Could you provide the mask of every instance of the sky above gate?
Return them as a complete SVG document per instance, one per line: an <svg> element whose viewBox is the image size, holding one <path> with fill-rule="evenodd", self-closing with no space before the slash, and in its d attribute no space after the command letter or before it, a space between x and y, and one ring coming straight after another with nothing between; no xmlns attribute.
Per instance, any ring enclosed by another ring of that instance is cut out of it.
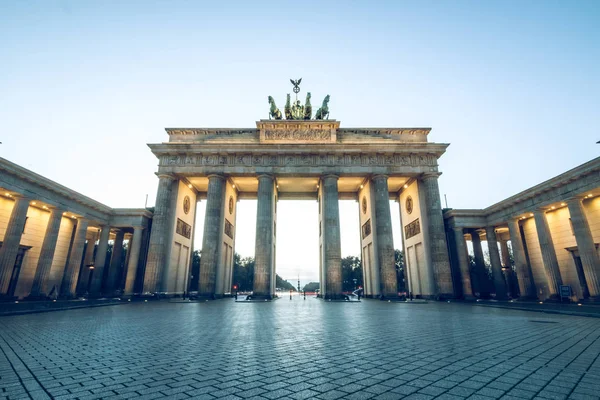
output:
<svg viewBox="0 0 600 400"><path fill-rule="evenodd" d="M440 192L447 195L449 208L483 208L598 156L600 114L600 1L355 1L351 2L167 1L0 1L0 120L2 124L0 155L112 207L141 207L155 203L157 161L145 144L168 140L163 127L255 127L254 121L268 116L267 95L272 95L281 107L291 89L289 78L302 78L302 94L311 90L315 105L329 93L331 117L341 121L341 127L432 127L430 141L452 144L440 161ZM280 210L278 240L278 272L285 277L300 274L299 259L312 272L302 280L316 279L318 243L315 235L316 204L287 202ZM255 202L240 202L236 250L244 256L254 255ZM343 254L359 255L357 205L345 201L341 207ZM399 247L399 220L395 218L395 243Z"/></svg>

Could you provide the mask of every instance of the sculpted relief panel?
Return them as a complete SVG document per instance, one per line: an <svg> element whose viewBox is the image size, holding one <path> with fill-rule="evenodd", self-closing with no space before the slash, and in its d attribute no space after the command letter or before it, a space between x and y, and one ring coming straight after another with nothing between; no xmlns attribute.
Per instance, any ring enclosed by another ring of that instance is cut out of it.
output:
<svg viewBox="0 0 600 400"><path fill-rule="evenodd" d="M297 129L290 129L286 130L280 129L264 129L265 140L279 140L302 141L327 141L331 139L331 130L321 130L305 128L299 128Z"/></svg>

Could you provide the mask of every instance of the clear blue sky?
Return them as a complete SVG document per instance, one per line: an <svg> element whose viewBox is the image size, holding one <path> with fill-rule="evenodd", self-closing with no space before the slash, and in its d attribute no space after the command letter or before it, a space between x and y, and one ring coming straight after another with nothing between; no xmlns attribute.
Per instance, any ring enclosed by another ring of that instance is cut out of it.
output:
<svg viewBox="0 0 600 400"><path fill-rule="evenodd" d="M156 191L156 160L144 143L165 141L164 127L254 127L254 121L267 116L267 95L272 95L281 105L290 89L289 78L303 78L302 88L318 100L330 93L331 118L339 119L343 127L383 126L388 127L432 126L431 141L452 143L440 162L440 192L447 195L450 208L483 208L599 155L600 132L600 1L462 1L318 2L82 1L0 1L0 120L2 124L0 155L113 207L142 207L147 193L152 205ZM343 239L346 253L359 254L357 227ZM238 241L240 254L253 255L253 244L248 239ZM354 205L343 211L343 222L355 219ZM254 230L253 222L238 220L239 227ZM312 216L309 203L297 206ZM283 266L282 247L278 246L278 264ZM317 254L316 240L306 251ZM285 254L298 253L292 246Z"/></svg>

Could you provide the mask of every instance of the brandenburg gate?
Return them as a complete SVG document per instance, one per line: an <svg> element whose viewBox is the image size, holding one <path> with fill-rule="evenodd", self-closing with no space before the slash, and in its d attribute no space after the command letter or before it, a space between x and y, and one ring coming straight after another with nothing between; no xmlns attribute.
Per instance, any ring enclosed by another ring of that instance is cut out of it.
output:
<svg viewBox="0 0 600 400"><path fill-rule="evenodd" d="M157 176L159 180L143 286L143 293L185 292L191 254L197 200L207 199L199 279L199 296L217 298L231 291L236 225L236 205L239 199L257 199L254 298L269 299L275 295L275 262L277 230L277 202L281 199L313 199L319 202L319 239L321 294L326 299L337 299L342 297L339 199L356 199L359 209L365 295L369 297L393 298L398 296L390 207L390 198L399 201L405 254L417 268L419 288L413 292L424 297L449 298L454 295L438 186L438 159L449 145L428 142L429 128L343 128L339 121L328 119L328 95L313 119L309 92L305 105L287 100L283 115L269 96L271 119L257 121L256 128L241 129L209 128L167 128L168 142L148 145L159 160Z"/></svg>

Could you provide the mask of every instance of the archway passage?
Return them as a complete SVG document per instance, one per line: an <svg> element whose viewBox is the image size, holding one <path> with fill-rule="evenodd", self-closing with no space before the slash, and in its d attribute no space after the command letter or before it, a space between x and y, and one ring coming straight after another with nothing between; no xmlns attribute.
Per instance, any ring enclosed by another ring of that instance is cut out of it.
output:
<svg viewBox="0 0 600 400"><path fill-rule="evenodd" d="M172 267L166 253L190 240L183 233L190 231L193 219L185 211L186 198L206 198L199 280L199 294L206 297L219 297L230 291L235 237L236 199L257 198L254 288L254 297L269 299L275 295L276 238L282 234L277 227L277 200L294 199L317 200L319 217L320 279L323 297L333 299L342 297L342 286L339 199L358 200L360 219L361 250L365 273L365 291L368 296L389 298L398 296L389 198L411 203L410 212L403 216L403 240L423 247L425 256L416 267L428 281L421 286L422 296L453 295L437 183L437 159L445 151L446 145L426 142L429 129L340 129L337 120L320 121L258 121L256 129L166 129L170 136L169 142L149 146L159 159L159 183L147 272ZM159 291L169 285L157 278L167 273L145 274L144 291Z"/></svg>

